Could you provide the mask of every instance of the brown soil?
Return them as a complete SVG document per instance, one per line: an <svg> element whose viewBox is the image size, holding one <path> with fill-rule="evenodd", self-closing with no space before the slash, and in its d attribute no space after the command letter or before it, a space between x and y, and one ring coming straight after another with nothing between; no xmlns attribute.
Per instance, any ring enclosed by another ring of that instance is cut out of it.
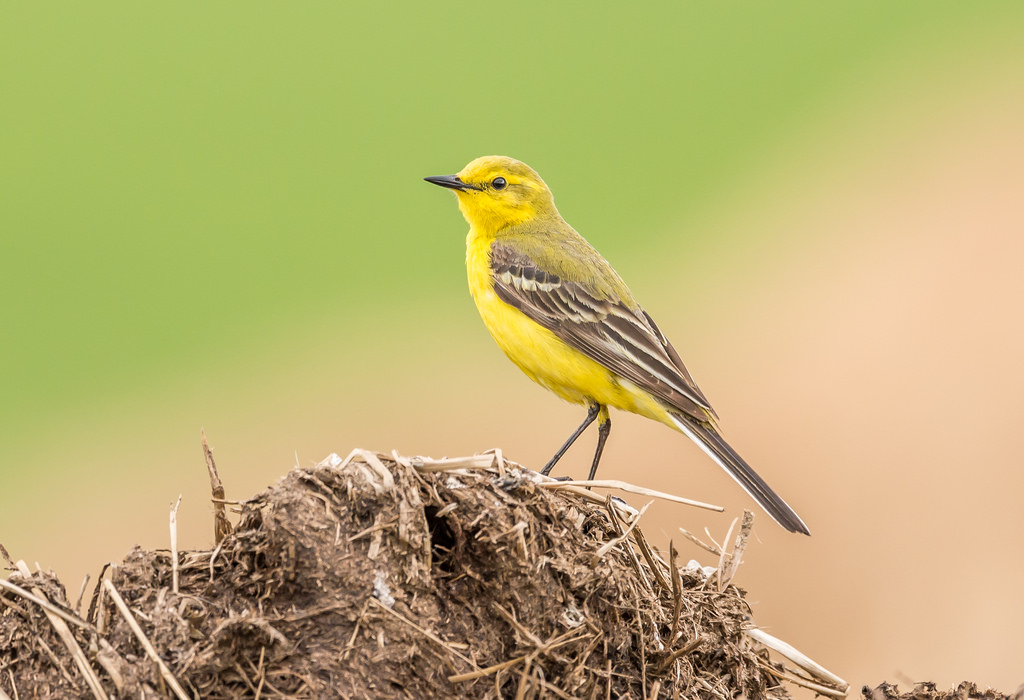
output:
<svg viewBox="0 0 1024 700"><path fill-rule="evenodd" d="M470 470L362 452L348 460L330 459L314 467L294 469L276 485L240 506L240 521L233 529L219 516L214 525L221 540L215 550L178 553L176 573L171 552L135 550L96 587L85 615L68 603L65 588L52 573L31 573L21 561L0 592L0 699L50 697L298 697L719 698L781 699L790 697L777 679L796 673L768 660L768 651L746 633L753 627L743 592L727 581L739 560L723 555L719 570L709 574L697 566L678 567L671 549L668 563L649 547L629 509L568 484L556 490L539 486L537 476L497 457L492 465ZM1024 700L1024 686L1012 697L964 683L945 693L924 682L905 694L885 683L862 690L863 700ZM824 686L821 677L797 681L837 697L845 688ZM40 600L57 604L47 613Z"/></svg>
<svg viewBox="0 0 1024 700"><path fill-rule="evenodd" d="M1012 695L1003 694L991 689L980 691L974 682L962 682L956 688L946 691L937 690L935 683L923 682L915 685L913 689L905 693L901 693L895 684L883 683L873 689L865 685L862 689L863 700L1022 700L1024 696L1024 684Z"/></svg>
<svg viewBox="0 0 1024 700"><path fill-rule="evenodd" d="M291 470L278 484L240 505L240 521L213 551L179 552L176 593L171 552L134 550L97 586L84 616L69 605L64 586L51 573L30 573L22 563L8 581L64 607L72 624L63 638L37 602L10 588L0 589L0 697L190 697L215 698L260 697L580 697L787 698L776 676L785 672L744 630L753 626L741 590L696 567L669 565L647 545L638 527L625 534L629 516L610 502L594 505L576 490L541 488L532 474L498 458L493 468L430 472L407 461L364 455ZM118 594L128 606L118 609Z"/></svg>

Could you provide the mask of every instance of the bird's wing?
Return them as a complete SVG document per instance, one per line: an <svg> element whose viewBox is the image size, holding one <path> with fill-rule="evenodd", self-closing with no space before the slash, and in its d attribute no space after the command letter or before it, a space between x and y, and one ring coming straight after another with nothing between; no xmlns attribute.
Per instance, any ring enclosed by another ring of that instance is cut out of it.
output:
<svg viewBox="0 0 1024 700"><path fill-rule="evenodd" d="M544 269L528 255L496 241L491 247L491 270L495 292L502 301L519 310L532 320L552 332L564 342L618 375L630 381L676 409L704 422L715 417L714 411L687 371L678 354L647 313L637 306L633 309L618 299L603 299L588 291L582 284L564 279Z"/></svg>

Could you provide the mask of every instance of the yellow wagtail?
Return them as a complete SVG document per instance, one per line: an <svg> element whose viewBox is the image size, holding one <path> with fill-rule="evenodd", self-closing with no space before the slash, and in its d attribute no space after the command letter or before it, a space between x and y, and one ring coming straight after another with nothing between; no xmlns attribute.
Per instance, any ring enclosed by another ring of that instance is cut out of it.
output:
<svg viewBox="0 0 1024 700"><path fill-rule="evenodd" d="M611 425L608 406L631 412L663 423L685 434L735 479L780 525L792 532L810 533L801 519L721 437L715 423L717 415L686 369L678 354L608 262L558 214L549 188L531 167L508 157L488 156L471 161L459 174L424 178L429 182L453 190L470 229L467 238L467 264L470 289L486 327L507 356L532 379L567 401L589 406L588 416L541 471L546 475L577 438L595 419L599 421L599 439L589 478L594 478Z"/></svg>

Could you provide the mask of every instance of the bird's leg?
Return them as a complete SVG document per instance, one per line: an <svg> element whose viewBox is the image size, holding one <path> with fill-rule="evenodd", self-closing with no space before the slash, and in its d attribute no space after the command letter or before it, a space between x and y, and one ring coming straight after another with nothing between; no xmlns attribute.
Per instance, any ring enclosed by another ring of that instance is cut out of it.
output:
<svg viewBox="0 0 1024 700"><path fill-rule="evenodd" d="M610 416L607 407L602 405L599 412L600 419L599 422L599 433L598 442L592 466L587 480L594 480L602 454L607 439L610 433L611 425Z"/></svg>
<svg viewBox="0 0 1024 700"><path fill-rule="evenodd" d="M597 417L601 410L605 410L605 415L607 415L607 410L595 403L590 406L586 419L583 422L556 453L542 470L540 474L548 475L551 470L568 449L585 430Z"/></svg>

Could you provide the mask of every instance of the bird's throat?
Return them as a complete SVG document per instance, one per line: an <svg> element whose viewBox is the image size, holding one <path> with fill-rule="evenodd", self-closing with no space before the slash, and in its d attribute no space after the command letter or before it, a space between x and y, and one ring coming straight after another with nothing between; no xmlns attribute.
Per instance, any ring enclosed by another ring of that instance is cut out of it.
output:
<svg viewBox="0 0 1024 700"><path fill-rule="evenodd" d="M536 217L536 210L528 203L524 203L514 206L489 200L476 193L470 192L457 192L460 211L473 230L477 231L479 235L493 239L501 229L522 224Z"/></svg>

